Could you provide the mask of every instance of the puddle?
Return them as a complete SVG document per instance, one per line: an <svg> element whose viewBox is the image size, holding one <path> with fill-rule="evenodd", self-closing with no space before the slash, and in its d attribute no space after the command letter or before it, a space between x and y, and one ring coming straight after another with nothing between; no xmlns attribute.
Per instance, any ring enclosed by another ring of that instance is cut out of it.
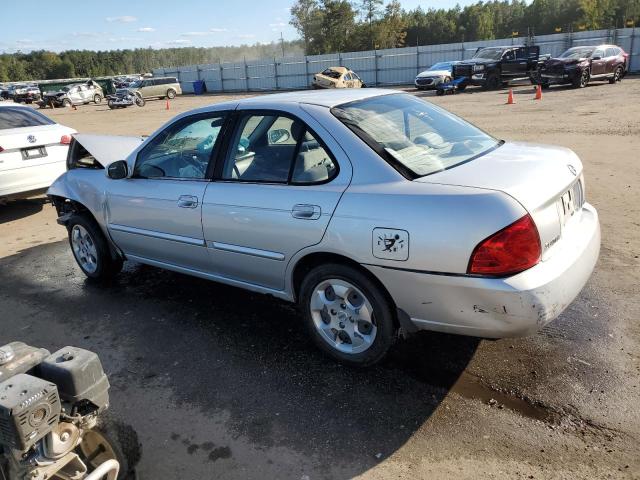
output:
<svg viewBox="0 0 640 480"><path fill-rule="evenodd" d="M557 413L548 409L541 405L537 405L527 400L508 393L493 389L482 382L481 379L464 371L450 390L450 391L469 399L479 400L486 404L492 404L499 408L507 408L525 417L541 421L547 423L556 424L560 424L560 415Z"/></svg>

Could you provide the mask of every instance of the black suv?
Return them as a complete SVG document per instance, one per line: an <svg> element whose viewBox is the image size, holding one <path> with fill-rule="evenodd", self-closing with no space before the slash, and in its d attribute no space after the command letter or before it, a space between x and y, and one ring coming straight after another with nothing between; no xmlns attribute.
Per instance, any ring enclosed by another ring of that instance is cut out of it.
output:
<svg viewBox="0 0 640 480"><path fill-rule="evenodd" d="M531 78L536 78L539 64L539 46L530 46L516 45L514 46L491 47L479 48L471 59L456 64L453 68L453 75L455 79L466 78L468 84L481 86L487 89L496 89L512 80Z"/></svg>

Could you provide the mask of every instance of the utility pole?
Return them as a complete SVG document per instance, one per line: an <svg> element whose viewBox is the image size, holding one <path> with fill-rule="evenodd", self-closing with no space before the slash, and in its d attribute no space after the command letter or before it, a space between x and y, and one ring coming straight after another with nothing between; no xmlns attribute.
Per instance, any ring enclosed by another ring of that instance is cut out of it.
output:
<svg viewBox="0 0 640 480"><path fill-rule="evenodd" d="M284 41L282 32L280 32L280 37L282 53L282 56L284 59L285 53Z"/></svg>

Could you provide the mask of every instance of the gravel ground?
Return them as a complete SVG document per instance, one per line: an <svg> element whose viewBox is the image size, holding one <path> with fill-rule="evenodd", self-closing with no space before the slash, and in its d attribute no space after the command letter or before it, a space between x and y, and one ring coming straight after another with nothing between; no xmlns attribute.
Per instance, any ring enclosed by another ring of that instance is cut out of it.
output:
<svg viewBox="0 0 640 480"><path fill-rule="evenodd" d="M637 321L640 313L640 195L640 78L627 78L621 85L595 84L581 91L558 87L544 92L543 101L534 101L531 86L516 87L516 105L506 105L506 92L469 91L455 96L436 97L430 92L416 93L468 119L499 138L555 144L573 148L586 165L587 199L599 209L603 234L602 254L594 275L578 299L558 320L533 337L492 341L423 332L397 344L386 362L365 371L344 368L324 358L306 338L293 306L260 295L131 263L111 288L98 287L87 282L73 262L63 231L55 222L55 210L41 198L11 202L0 209L0 343L19 340L54 350L68 343L98 351L111 379L112 410L138 431L144 450L139 469L140 479L261 478L297 479L346 478L640 478L640 327ZM146 107L111 111L104 105L46 112L58 121L85 133L148 134L179 112L230 98L229 96L178 97L166 111L164 102L149 102Z"/></svg>

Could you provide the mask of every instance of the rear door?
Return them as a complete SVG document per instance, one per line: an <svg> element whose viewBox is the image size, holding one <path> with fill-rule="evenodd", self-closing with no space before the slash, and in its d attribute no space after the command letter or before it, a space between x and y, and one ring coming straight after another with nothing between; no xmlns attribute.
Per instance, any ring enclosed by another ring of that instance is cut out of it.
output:
<svg viewBox="0 0 640 480"><path fill-rule="evenodd" d="M506 80L520 76L521 66L519 64L522 60L516 58L516 49L509 49L503 53L501 65L502 65L502 71L503 77L507 77ZM524 68L526 71L526 59L524 62Z"/></svg>
<svg viewBox="0 0 640 480"><path fill-rule="evenodd" d="M601 48L597 48L592 55L591 76L603 75L606 74L606 60L605 56L606 54L605 49Z"/></svg>
<svg viewBox="0 0 640 480"><path fill-rule="evenodd" d="M276 290L283 290L286 267L291 258L302 249L320 242L335 208L351 177L351 166L341 149L327 132L299 106L292 107L293 112L266 110L256 111L240 107L236 124L224 161L216 166L216 180L207 188L203 208L203 227L214 270L220 276L235 282L260 286ZM288 138L286 142L273 141L279 135Z"/></svg>
<svg viewBox="0 0 640 480"><path fill-rule="evenodd" d="M619 49L612 47L608 47L605 52L606 58L605 57L606 63L606 74L613 74L615 69L618 64L618 53Z"/></svg>
<svg viewBox="0 0 640 480"><path fill-rule="evenodd" d="M211 158L219 147L220 138L219 134L226 116L226 112L209 112L184 117L176 121L152 138L137 155L133 172L130 178L110 181L107 193L107 216L109 232L117 245L132 259L161 266L181 268L198 271L209 271L210 262L205 246L201 220L202 203L205 191L209 182L207 173Z"/></svg>

